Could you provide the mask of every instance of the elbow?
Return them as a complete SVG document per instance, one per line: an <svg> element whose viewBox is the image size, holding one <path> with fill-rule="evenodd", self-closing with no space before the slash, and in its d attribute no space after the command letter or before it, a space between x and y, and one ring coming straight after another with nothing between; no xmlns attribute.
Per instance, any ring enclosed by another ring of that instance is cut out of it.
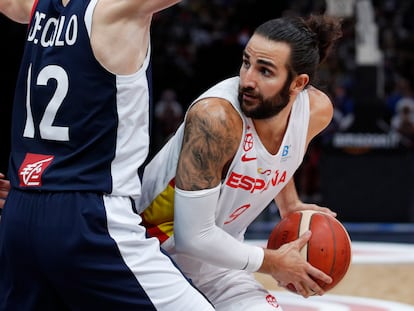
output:
<svg viewBox="0 0 414 311"><path fill-rule="evenodd" d="M179 235L175 235L174 240L175 238L175 247L176 251L183 254L188 255L194 256L194 254L199 254L200 250L200 246L201 244L193 237L186 236L184 237L180 237Z"/></svg>

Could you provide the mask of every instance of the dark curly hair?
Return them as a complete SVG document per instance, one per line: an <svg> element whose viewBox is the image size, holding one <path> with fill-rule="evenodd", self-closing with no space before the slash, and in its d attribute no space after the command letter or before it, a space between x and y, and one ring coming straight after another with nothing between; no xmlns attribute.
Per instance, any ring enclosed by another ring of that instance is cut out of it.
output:
<svg viewBox="0 0 414 311"><path fill-rule="evenodd" d="M342 36L341 20L327 15L310 15L307 19L297 16L284 17L270 20L264 23L257 28L254 33L276 42L285 42L290 46L291 50L290 60L288 66L289 74L291 77L303 73L308 74L311 84L315 76L318 65L326 59L330 52L336 40Z"/></svg>

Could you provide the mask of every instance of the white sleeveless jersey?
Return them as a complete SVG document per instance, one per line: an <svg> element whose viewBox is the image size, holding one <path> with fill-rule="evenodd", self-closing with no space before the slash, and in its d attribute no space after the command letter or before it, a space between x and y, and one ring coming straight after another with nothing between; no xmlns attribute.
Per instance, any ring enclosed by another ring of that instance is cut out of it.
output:
<svg viewBox="0 0 414 311"><path fill-rule="evenodd" d="M293 105L287 129L278 152L274 155L270 154L262 144L251 119L246 117L241 113L238 100L239 77L235 77L223 81L208 90L193 102L194 103L204 98L213 97L223 98L230 102L239 113L243 121L243 134L236 154L221 185L220 195L216 209L216 225L224 230L239 240L243 240L243 236L248 226L269 204L292 177L302 161L305 152L307 132L310 112L308 92L304 90L297 97ZM181 148L184 127L182 124L177 132L149 164L146 168L143 179L142 198L140 205L142 209L147 208L143 214L144 221L150 235L158 237L162 243L173 234L173 208L174 180L179 152Z"/></svg>

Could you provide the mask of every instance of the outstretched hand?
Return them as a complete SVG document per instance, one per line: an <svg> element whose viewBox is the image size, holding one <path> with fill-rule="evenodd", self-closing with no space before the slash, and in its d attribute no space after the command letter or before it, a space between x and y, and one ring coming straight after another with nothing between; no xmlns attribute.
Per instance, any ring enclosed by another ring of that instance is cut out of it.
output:
<svg viewBox="0 0 414 311"><path fill-rule="evenodd" d="M283 244L278 250L265 249L265 256L262 267L259 271L270 274L277 281L279 285L285 287L289 284L293 285L297 292L299 294L306 298L312 295L323 295L324 291L317 283L315 280L320 280L328 284L332 282L332 278L310 264L301 256L300 251L305 245L311 237L311 232L307 231L296 240L289 243Z"/></svg>
<svg viewBox="0 0 414 311"><path fill-rule="evenodd" d="M3 207L9 191L10 189L10 184L9 180L5 179L5 175L1 173L0 174L0 209L4 208Z"/></svg>

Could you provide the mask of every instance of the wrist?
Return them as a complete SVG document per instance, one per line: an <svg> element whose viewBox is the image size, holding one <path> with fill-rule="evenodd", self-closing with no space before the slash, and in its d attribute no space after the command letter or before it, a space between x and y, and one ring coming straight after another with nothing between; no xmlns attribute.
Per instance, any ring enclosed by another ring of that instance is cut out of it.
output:
<svg viewBox="0 0 414 311"><path fill-rule="evenodd" d="M264 249L260 247L254 246L253 245L250 251L249 250L248 259L246 265L243 269L249 272L255 272L259 271L259 270L263 264L264 258Z"/></svg>

